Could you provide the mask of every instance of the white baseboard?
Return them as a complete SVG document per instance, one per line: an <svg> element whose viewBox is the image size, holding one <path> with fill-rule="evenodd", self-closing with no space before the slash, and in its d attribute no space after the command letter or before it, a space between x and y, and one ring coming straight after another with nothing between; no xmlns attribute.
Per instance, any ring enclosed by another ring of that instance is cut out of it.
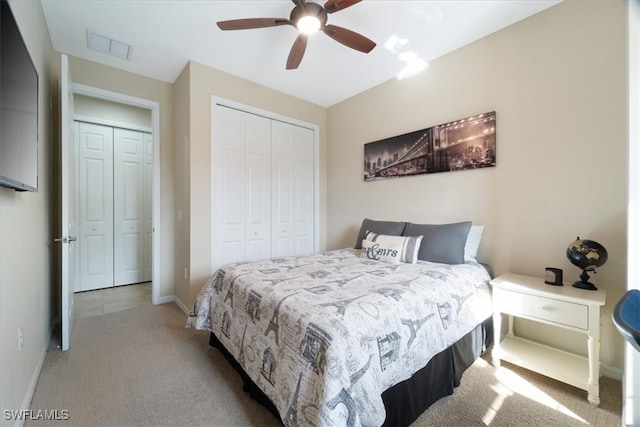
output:
<svg viewBox="0 0 640 427"><path fill-rule="evenodd" d="M49 344L53 330L50 330L48 335L49 339L46 341L41 350L41 353L32 373L31 378L22 403L21 408L21 414L25 414L28 409L30 409L30 406L37 383L40 374L45 360ZM25 421L24 417L19 417L15 422L14 427L22 427Z"/></svg>
<svg viewBox="0 0 640 427"><path fill-rule="evenodd" d="M158 297L158 304L163 304L170 303L175 301L175 296L173 295L169 295L171 296Z"/></svg>
<svg viewBox="0 0 640 427"><path fill-rule="evenodd" d="M190 310L183 301L181 301L178 297L174 295L169 295L171 296L159 297L158 305L159 304L164 304L174 302L187 316Z"/></svg>
<svg viewBox="0 0 640 427"><path fill-rule="evenodd" d="M176 296L174 300L174 303L187 315L189 314L190 310L184 302L182 301Z"/></svg>
<svg viewBox="0 0 640 427"><path fill-rule="evenodd" d="M620 381L622 381L623 377L623 372L621 369L612 367L608 365L602 364L600 366L600 372L602 376Z"/></svg>

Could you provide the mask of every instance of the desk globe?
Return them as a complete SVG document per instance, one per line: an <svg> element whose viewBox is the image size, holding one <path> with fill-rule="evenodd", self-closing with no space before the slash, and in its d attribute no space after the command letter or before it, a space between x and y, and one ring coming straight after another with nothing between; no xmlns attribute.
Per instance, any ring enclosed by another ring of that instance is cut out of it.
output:
<svg viewBox="0 0 640 427"><path fill-rule="evenodd" d="M606 250L600 243L590 240L583 240L578 238L567 247L566 254L571 263L583 270L580 276L580 280L575 282L572 286L577 288L589 290L597 290L596 286L589 282L589 277L588 272L595 273L595 269L605 264L608 258L608 254Z"/></svg>

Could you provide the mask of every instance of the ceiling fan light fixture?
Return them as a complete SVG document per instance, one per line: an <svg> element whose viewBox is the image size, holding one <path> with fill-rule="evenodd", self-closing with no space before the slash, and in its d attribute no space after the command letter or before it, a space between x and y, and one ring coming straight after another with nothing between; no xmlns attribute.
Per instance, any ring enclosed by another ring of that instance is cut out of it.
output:
<svg viewBox="0 0 640 427"><path fill-rule="evenodd" d="M375 47L376 43L353 31L337 26L327 24L328 13L333 13L347 8L363 0L327 0L324 7L312 1L302 0L293 0L295 6L291 11L289 19L269 18L254 18L236 19L216 22L220 30L240 30L273 27L284 25L290 25L296 28L299 32L289 53L286 65L287 70L298 68L306 49L309 35L319 30L334 40L350 48L367 54Z"/></svg>
<svg viewBox="0 0 640 427"><path fill-rule="evenodd" d="M312 34L316 32L320 29L321 25L320 19L316 16L310 15L303 16L297 21L296 26L302 33L307 34Z"/></svg>

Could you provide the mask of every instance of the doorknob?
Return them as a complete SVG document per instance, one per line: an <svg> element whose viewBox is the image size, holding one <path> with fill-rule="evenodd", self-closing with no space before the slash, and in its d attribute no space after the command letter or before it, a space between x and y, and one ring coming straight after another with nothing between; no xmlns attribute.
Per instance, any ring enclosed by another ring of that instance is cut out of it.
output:
<svg viewBox="0 0 640 427"><path fill-rule="evenodd" d="M75 241L77 241L77 237L71 236L65 236L63 237L54 239L54 242L58 242L67 243Z"/></svg>

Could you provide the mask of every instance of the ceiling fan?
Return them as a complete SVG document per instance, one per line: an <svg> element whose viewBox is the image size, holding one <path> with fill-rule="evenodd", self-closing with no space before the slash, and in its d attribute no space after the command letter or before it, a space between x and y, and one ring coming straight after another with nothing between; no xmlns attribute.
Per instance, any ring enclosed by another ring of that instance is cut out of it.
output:
<svg viewBox="0 0 640 427"><path fill-rule="evenodd" d="M327 24L328 14L345 9L361 1L362 0L329 0L322 6L316 3L303 0L293 0L295 6L292 10L289 19L283 18L252 18L221 21L216 23L221 30L239 30L272 27L286 25L292 25L300 31L290 51L286 65L286 69L296 69L300 64L305 52L309 35L317 31L322 31L330 37L346 46L364 53L369 53L377 44L366 37L352 31L335 25Z"/></svg>

